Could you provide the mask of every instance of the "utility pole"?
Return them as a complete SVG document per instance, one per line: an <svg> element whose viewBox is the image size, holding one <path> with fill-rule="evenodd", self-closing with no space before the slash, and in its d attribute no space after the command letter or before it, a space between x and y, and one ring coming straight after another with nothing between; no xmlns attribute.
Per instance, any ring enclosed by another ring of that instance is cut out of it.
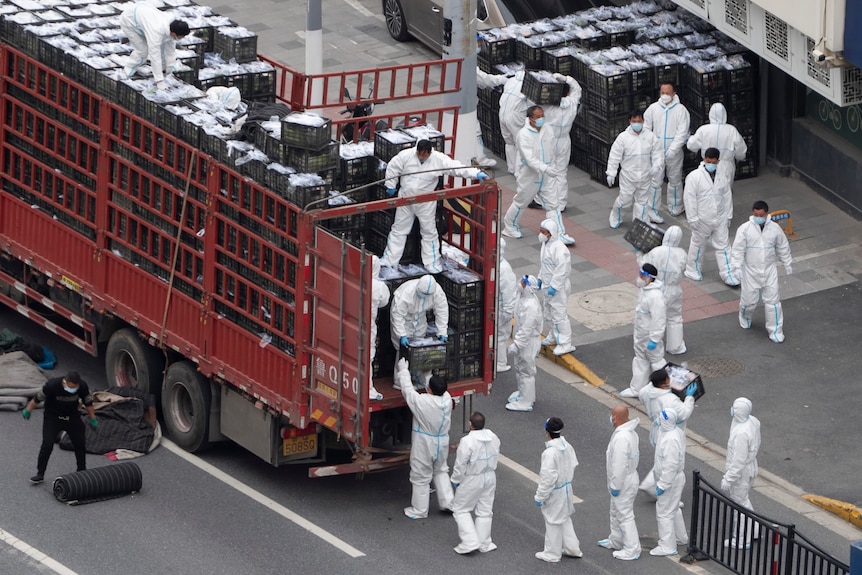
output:
<svg viewBox="0 0 862 575"><path fill-rule="evenodd" d="M460 80L460 92L443 95L443 106L459 106L460 110L457 114L457 130L455 144L455 158L467 164L476 156L477 102L476 70L477 66L476 43L477 32L475 19L477 7L477 0L444 0L443 42L443 59L463 59ZM444 126L450 134L454 123L454 114L444 115ZM445 81L447 86L455 85L455 68L448 70Z"/></svg>
<svg viewBox="0 0 862 575"><path fill-rule="evenodd" d="M314 75L322 73L323 69L322 62L323 45L322 38L322 0L307 0L307 18L305 38L305 73L309 75ZM322 95L319 82L315 82L312 87L311 103L316 104L322 103Z"/></svg>

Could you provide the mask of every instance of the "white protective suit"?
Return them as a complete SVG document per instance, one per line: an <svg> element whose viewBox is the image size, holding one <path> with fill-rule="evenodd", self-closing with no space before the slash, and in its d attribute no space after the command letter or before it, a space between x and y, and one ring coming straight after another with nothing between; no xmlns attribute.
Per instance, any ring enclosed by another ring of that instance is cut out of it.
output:
<svg viewBox="0 0 862 575"><path fill-rule="evenodd" d="M442 175L452 175L475 180L480 170L468 167L440 152L433 149L425 163L419 161L415 147L400 151L387 165L385 185L387 189L394 189L400 178L399 197L408 197L434 191L438 184L438 178ZM403 253L407 237L413 226L414 218L418 219L422 238L421 245L421 255L424 267L431 273L438 273L442 271L439 240L435 219L437 206L435 200L397 207L395 217L382 258L382 266L397 266Z"/></svg>
<svg viewBox="0 0 862 575"><path fill-rule="evenodd" d="M727 178L726 173L717 168L714 179L707 170L703 162L685 178L684 197L686 209L686 218L692 230L692 234L688 252L685 276L696 281L702 280L702 263L707 242L710 241L715 250L717 265L721 279L728 285L738 285L739 281L731 269L728 229L732 212L732 202L730 188L731 183Z"/></svg>
<svg viewBox="0 0 862 575"><path fill-rule="evenodd" d="M492 511L496 487L496 470L500 449L500 439L488 429L471 430L469 434L462 438L458 446L451 481L456 487L452 509L454 518L458 526L460 544L455 550L460 553L466 553L478 549L481 553L497 549L491 538ZM475 511L475 523L471 515Z"/></svg>
<svg viewBox="0 0 862 575"><path fill-rule="evenodd" d="M119 18L121 30L128 37L132 50L129 62L132 76L135 70L149 60L155 82L162 82L164 78L164 71L172 72L176 64L175 40L171 36L170 25L174 18L170 15L160 10L153 5L146 2L135 2L132 6L123 11Z"/></svg>
<svg viewBox="0 0 862 575"><path fill-rule="evenodd" d="M639 219L648 223L652 221L650 206L652 199L652 173L658 173L664 161L661 144L655 135L645 128L638 133L629 127L617 136L610 150L606 173L609 178L615 178L619 167L619 192L609 216L610 227L616 229L622 224L622 210L634 205L632 219Z"/></svg>
<svg viewBox="0 0 862 575"><path fill-rule="evenodd" d="M658 176L653 178L653 193L651 207L656 215L661 205L661 189L665 172L668 180L667 197L668 211L673 215L680 215L684 210L682 191L682 169L684 157L684 147L689 136L690 122L690 113L680 102L676 93L670 103L666 106L659 101L655 102L648 107L644 115L644 127L654 132L660 142L665 160L663 165L665 169Z"/></svg>
<svg viewBox="0 0 862 575"><path fill-rule="evenodd" d="M558 105L543 107L545 115L545 124L543 129L549 129L553 132L554 146L552 154L552 166L560 175L548 178L547 192L556 196L557 213L545 215L550 219L557 219L560 229L564 229L559 212L567 208L568 190L567 172L571 156L571 133L572 127L579 110L582 94L582 88L574 78L557 73L553 76L558 81L567 83L569 87L569 92Z"/></svg>
<svg viewBox="0 0 862 575"><path fill-rule="evenodd" d="M537 557L546 561L553 562L559 561L563 554L575 557L582 557L580 543L574 529L571 516L574 512L572 482L574 472L578 462L574 448L561 436L546 442L546 447L542 454L538 487L533 500L542 504L541 509L545 524L544 550Z"/></svg>
<svg viewBox="0 0 862 575"><path fill-rule="evenodd" d="M499 286L497 312L497 347L496 366L498 372L508 371L510 367L507 361L507 354L508 340L512 332L512 321L518 299L518 281L508 261L504 258L505 240L500 238L500 260L498 268Z"/></svg>
<svg viewBox="0 0 862 575"><path fill-rule="evenodd" d="M505 75L499 75L486 73L477 67L476 71L477 75L477 89L491 89L495 87L504 85L508 79ZM476 151L476 158L480 165L488 167L496 165L496 161L488 158L485 151L483 137L479 121L477 119L476 124L477 150Z"/></svg>
<svg viewBox="0 0 862 575"><path fill-rule="evenodd" d="M501 132L505 145L507 171L517 177L520 164L517 147L517 140L518 134L524 124L527 109L534 104L521 91L525 75L525 71L517 71L514 76L508 79L504 85L503 92L500 99L500 108L498 114Z"/></svg>
<svg viewBox="0 0 862 575"><path fill-rule="evenodd" d="M449 435L453 402L448 391L439 396L428 393L418 393L411 383L411 378L406 361L399 361L396 376L399 380L402 394L413 415L410 458L410 481L412 485L411 506L404 509L404 514L413 519L424 518L428 515L430 492L430 484L433 479L437 495L438 506L441 510L451 508L454 494L448 474Z"/></svg>
<svg viewBox="0 0 862 575"><path fill-rule="evenodd" d="M242 100L242 96L240 90L236 87L214 86L206 90L206 95L208 99L219 103L227 110L236 110L239 106Z"/></svg>
<svg viewBox="0 0 862 575"><path fill-rule="evenodd" d="M377 346L378 325L377 321L379 309L388 305L390 298L390 291L386 283L379 279L379 275L381 270L380 260L378 256L372 254L372 290L371 313L370 346L370 357L369 366L372 365L376 356ZM370 387L369 394L369 399L382 399L381 395L374 387L371 373L369 376L369 383Z"/></svg>
<svg viewBox="0 0 862 575"><path fill-rule="evenodd" d="M506 408L513 411L531 411L535 400L535 386L536 364L535 359L541 346L542 314L540 304L535 292L538 288L538 280L532 276L528 276L530 285L522 288L516 305L513 344L517 349L514 362L515 373L518 386L518 390L509 396Z"/></svg>
<svg viewBox="0 0 862 575"><path fill-rule="evenodd" d="M651 444L655 447L660 426L659 416L663 408L673 408L677 415L676 425L685 433L688 418L692 415L695 403L694 398L688 396L683 400L673 393L670 388L657 388L650 381L639 393L639 399L644 406L648 417L651 423L650 438ZM650 496L654 496L656 483L653 466L647 473L638 487Z"/></svg>
<svg viewBox="0 0 862 575"><path fill-rule="evenodd" d="M510 237L521 238L523 235L518 223L526 208L533 199L537 198L546 211L557 211L557 196L550 193L548 171L552 171L554 140L553 131L544 126L540 129L531 127L529 119L525 117L523 126L517 137L517 145L520 161L520 166L516 178L516 193L504 216L502 234Z"/></svg>
<svg viewBox="0 0 862 575"><path fill-rule="evenodd" d="M686 482L685 473L685 434L676 423L678 415L673 408L666 408L659 414L660 426L656 445L654 470L656 482L656 487L664 491L656 500L656 515L658 530L658 546L651 551L650 555L673 555L677 553L677 545L688 544L688 537L680 504L681 496Z"/></svg>
<svg viewBox="0 0 862 575"><path fill-rule="evenodd" d="M730 499L746 509L753 510L749 495L758 473L757 455L761 444L760 421L751 415L752 403L747 398L741 397L734 401L732 409L732 420L727 447L726 462L726 469L721 485ZM738 513L734 513L733 524L733 541L729 546L748 548L752 538L758 537L754 532L754 523L750 520L738 533Z"/></svg>
<svg viewBox="0 0 862 575"><path fill-rule="evenodd" d="M686 265L686 251L679 247L682 237L682 231L680 226L669 226L664 235L661 244L638 259L639 266L648 263L655 266L658 271L657 277L662 283L662 292L664 296L666 307L666 352L672 354L681 354L687 351L684 339L682 314L683 304L683 294L681 282Z"/></svg>
<svg viewBox="0 0 862 575"><path fill-rule="evenodd" d="M739 322L744 329L750 328L753 314L758 302L762 299L766 312L766 326L770 339L778 344L784 341L783 326L783 313L779 295L778 277L775 260L780 260L789 276L792 272L792 259L788 241L782 228L767 215L767 220L762 229L751 217L737 229L732 248L731 267L736 277L740 277L741 284Z"/></svg>
<svg viewBox="0 0 862 575"><path fill-rule="evenodd" d="M686 146L691 151L700 153L702 158L706 148L717 148L720 153L720 158L718 170L723 173L729 182L733 182L735 175L736 161L744 161L748 149L744 140L736 128L732 125L727 123L727 112L722 103L716 103L711 106L708 116L710 122L698 128L688 140Z"/></svg>
<svg viewBox="0 0 862 575"><path fill-rule="evenodd" d="M391 318L391 340L400 357L400 339L403 335L409 338L426 336L428 329L426 314L430 309L434 311L435 326L438 334L447 334L449 313L448 302L445 294L431 275L426 275L414 280L408 280L396 289L393 295L390 312ZM415 372L415 379L421 383L426 384L431 372Z"/></svg>
<svg viewBox="0 0 862 575"><path fill-rule="evenodd" d="M610 533L608 537L608 547L619 551L614 553L614 557L627 560L637 559L641 551L641 547L633 509L639 482L637 468L639 461L639 453L637 429L639 424L639 419L632 419L615 428L606 451L607 486L609 491L620 492L615 496L611 493L610 504Z"/></svg>
<svg viewBox="0 0 862 575"><path fill-rule="evenodd" d="M666 329L666 307L662 290L662 284L661 280L655 280L640 289L635 312L635 319L633 329L634 350L635 354L632 363L632 377L629 387L636 395L648 383L650 373L665 366L667 362L664 358L664 337ZM649 340L658 344L654 350L647 350Z"/></svg>
<svg viewBox="0 0 862 575"><path fill-rule="evenodd" d="M560 355L573 350L571 324L567 311L567 303L571 288L570 274L571 270L571 255L568 249L560 239L560 231L555 221L547 219L541 223L541 228L550 232L551 237L541 245L540 256L540 270L537 278L542 282L542 289L547 289L553 287L556 292L553 296L545 292L543 311L543 318L547 326L548 336L542 343L546 345L556 344L554 355Z"/></svg>

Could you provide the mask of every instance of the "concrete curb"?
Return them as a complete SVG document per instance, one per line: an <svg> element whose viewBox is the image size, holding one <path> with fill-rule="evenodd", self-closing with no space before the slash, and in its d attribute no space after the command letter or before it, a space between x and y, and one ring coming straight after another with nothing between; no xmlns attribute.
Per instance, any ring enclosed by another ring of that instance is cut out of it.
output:
<svg viewBox="0 0 862 575"><path fill-rule="evenodd" d="M583 363L574 357L573 353L567 353L560 356L555 356L552 351L554 346L542 346L541 351L542 355L560 365L579 376L588 383L596 387L600 387L606 383L589 368Z"/></svg>

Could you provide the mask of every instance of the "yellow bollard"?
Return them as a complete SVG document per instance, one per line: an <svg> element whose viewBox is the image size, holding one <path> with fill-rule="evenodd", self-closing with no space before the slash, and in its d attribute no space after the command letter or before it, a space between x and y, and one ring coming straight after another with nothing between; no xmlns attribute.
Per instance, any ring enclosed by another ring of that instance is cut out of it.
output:
<svg viewBox="0 0 862 575"><path fill-rule="evenodd" d="M781 209L770 213L771 219L780 225L789 239L796 239L796 235L793 231L793 225L792 214L789 210Z"/></svg>

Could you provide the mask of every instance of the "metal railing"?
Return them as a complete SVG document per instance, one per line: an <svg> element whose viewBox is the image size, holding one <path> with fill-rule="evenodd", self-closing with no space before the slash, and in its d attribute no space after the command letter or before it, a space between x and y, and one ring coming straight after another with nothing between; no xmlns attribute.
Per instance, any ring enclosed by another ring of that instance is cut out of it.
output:
<svg viewBox="0 0 862 575"><path fill-rule="evenodd" d="M703 478L699 471L693 471L693 486L690 543L687 556L682 558L682 563L711 559L739 575L849 575L849 566L821 549L806 537L797 531L794 524L783 524L740 506ZM733 545L734 541L742 545Z"/></svg>

